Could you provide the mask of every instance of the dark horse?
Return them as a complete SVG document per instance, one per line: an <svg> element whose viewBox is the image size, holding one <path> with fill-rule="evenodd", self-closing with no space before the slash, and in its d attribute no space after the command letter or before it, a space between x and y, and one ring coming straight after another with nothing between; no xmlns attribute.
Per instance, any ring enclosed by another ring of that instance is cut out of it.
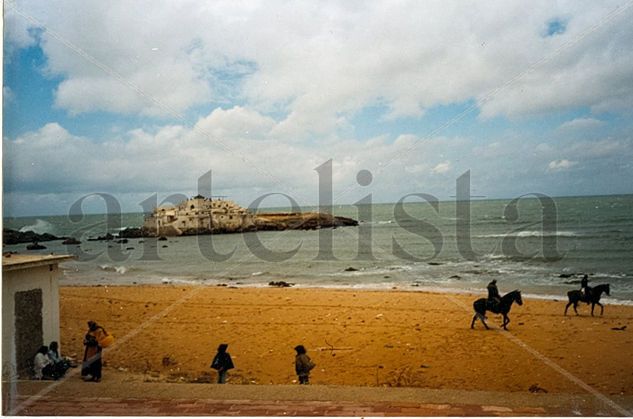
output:
<svg viewBox="0 0 633 419"><path fill-rule="evenodd" d="M610 296L610 284L601 284L589 289L589 298L587 298L583 292L579 290L572 290L567 293L569 301L565 308L565 316L569 307L569 306L573 304L573 308L577 316L578 315L577 308L579 302L591 303L591 315L594 316L594 311L595 305L599 305L601 309L600 315L604 314L603 313L604 307L599 301L603 292Z"/></svg>
<svg viewBox="0 0 633 419"><path fill-rule="evenodd" d="M474 328L474 324L477 318L479 318L487 329L489 329L485 321L486 317L485 316L486 310L490 310L494 313L503 315L503 322L502 327L507 331L507 325L510 321L507 315L509 312L514 301L519 305L523 304L520 290L515 290L502 296L499 303L492 311L487 304L487 298L480 298L473 303L473 307L476 312L471 323L471 329Z"/></svg>

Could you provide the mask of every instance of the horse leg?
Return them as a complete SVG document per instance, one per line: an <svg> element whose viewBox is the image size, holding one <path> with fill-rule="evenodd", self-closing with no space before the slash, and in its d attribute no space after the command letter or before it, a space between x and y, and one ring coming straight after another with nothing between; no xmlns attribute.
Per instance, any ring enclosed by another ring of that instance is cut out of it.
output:
<svg viewBox="0 0 633 419"><path fill-rule="evenodd" d="M590 303L592 304L591 309L591 316L594 316L594 313L595 303Z"/></svg>
<svg viewBox="0 0 633 419"><path fill-rule="evenodd" d="M574 302L573 308L575 312L576 315L580 315L579 314L577 311L578 302L576 302L578 301Z"/></svg>
<svg viewBox="0 0 633 419"><path fill-rule="evenodd" d="M565 316L567 315L567 311L568 309L572 304L571 300L570 303L569 301L565 308L564 314Z"/></svg>
<svg viewBox="0 0 633 419"><path fill-rule="evenodd" d="M474 329L474 325L476 320L478 316L478 313L476 313L473 317L470 328L473 329Z"/></svg>
<svg viewBox="0 0 633 419"><path fill-rule="evenodd" d="M508 318L506 314L503 314L503 326L504 330L507 330L507 323L508 325L510 321L509 316Z"/></svg>
<svg viewBox="0 0 633 419"><path fill-rule="evenodd" d="M601 303L597 302L596 304L600 306L601 308L601 312L600 314L602 317L603 313L604 307Z"/></svg>

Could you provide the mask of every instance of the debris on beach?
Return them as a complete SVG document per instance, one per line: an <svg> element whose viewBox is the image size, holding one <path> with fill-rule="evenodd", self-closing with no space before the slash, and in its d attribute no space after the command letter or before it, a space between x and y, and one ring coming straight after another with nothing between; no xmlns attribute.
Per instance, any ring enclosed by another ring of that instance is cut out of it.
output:
<svg viewBox="0 0 633 419"><path fill-rule="evenodd" d="M532 393L548 393L548 391L537 384L534 384L530 386L528 390Z"/></svg>
<svg viewBox="0 0 633 419"><path fill-rule="evenodd" d="M267 284L270 286L279 287L291 287L296 284L292 283L288 283L284 281L271 281Z"/></svg>
<svg viewBox="0 0 633 419"><path fill-rule="evenodd" d="M202 383L206 384L214 382L210 373L205 372L201 374L192 381L194 383Z"/></svg>
<svg viewBox="0 0 633 419"><path fill-rule="evenodd" d="M165 367L177 364L177 362L169 355L165 355L162 359L162 365Z"/></svg>
<svg viewBox="0 0 633 419"><path fill-rule="evenodd" d="M617 327L612 327L611 330L618 331L622 331L626 330L627 326L628 325L623 325L625 326Z"/></svg>

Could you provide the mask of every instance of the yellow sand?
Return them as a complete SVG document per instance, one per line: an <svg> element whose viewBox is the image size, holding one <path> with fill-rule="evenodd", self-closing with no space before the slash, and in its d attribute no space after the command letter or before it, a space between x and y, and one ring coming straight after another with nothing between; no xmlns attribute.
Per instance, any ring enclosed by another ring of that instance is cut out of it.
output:
<svg viewBox="0 0 633 419"><path fill-rule="evenodd" d="M579 307L581 316L563 316L565 301L524 300L524 306L512 306L508 333L499 329L501 316L489 315L489 324L493 330L486 331L479 321L471 331L472 301L480 296L417 292L255 288L190 287L170 286L67 287L61 288L61 341L63 352L81 358L87 320L95 320L116 336L116 345L105 352L105 375L111 369L120 369L161 380L191 380L216 374L208 367L219 343L228 343L236 368L229 373L231 383L292 383L296 378L294 371L294 346L302 343L317 366L311 376L311 383L371 386L383 385L474 390L527 391L535 385L550 392L584 393L579 381L606 395L633 393L633 307L607 305L603 317L590 317L588 306ZM626 325L626 330L611 330Z"/></svg>

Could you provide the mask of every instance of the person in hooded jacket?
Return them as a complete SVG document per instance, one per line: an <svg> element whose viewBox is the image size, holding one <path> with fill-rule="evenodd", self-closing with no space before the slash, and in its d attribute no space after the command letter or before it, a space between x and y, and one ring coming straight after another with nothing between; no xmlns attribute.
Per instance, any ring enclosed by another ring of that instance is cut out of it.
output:
<svg viewBox="0 0 633 419"><path fill-rule="evenodd" d="M227 351L229 344L220 344L218 347L217 352L210 366L218 372L217 384L225 384L228 370L235 368L230 355Z"/></svg>
<svg viewBox="0 0 633 419"><path fill-rule="evenodd" d="M299 380L299 384L309 384L309 375L311 370L316 366L311 360L307 353L306 349L303 345L299 345L294 348L297 354L295 360L295 370Z"/></svg>

